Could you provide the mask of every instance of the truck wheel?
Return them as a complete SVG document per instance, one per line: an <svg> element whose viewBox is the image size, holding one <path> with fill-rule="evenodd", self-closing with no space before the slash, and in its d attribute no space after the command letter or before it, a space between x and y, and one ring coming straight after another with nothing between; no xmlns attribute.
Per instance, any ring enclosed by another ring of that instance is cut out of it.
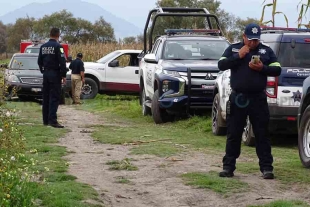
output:
<svg viewBox="0 0 310 207"><path fill-rule="evenodd" d="M212 109L212 130L213 134L221 136L226 134L227 128L225 127L221 127L225 124L225 120L222 117L221 113L222 111L220 105L220 98L218 92L215 97L214 97Z"/></svg>
<svg viewBox="0 0 310 207"><path fill-rule="evenodd" d="M85 79L85 83L83 87L82 88L81 93L81 97L79 98L84 99L91 99L95 98L98 92L98 86L97 84L93 79L89 78L86 77Z"/></svg>
<svg viewBox="0 0 310 207"><path fill-rule="evenodd" d="M158 100L159 100L159 94L158 90L156 90L153 96L152 103L151 111L152 113L153 119L156 124L160 124L168 122L173 120L173 116L169 115L166 111L167 110L163 109L160 108Z"/></svg>
<svg viewBox="0 0 310 207"><path fill-rule="evenodd" d="M308 106L305 110L302 116L300 123L300 127L298 131L298 144L299 156L303 166L307 168L310 168L310 106Z"/></svg>
<svg viewBox="0 0 310 207"><path fill-rule="evenodd" d="M152 114L151 108L150 108L143 103L147 100L146 99L145 89L143 86L142 92L142 96L141 94L142 98L141 96L142 102L142 112L143 116L153 115Z"/></svg>
<svg viewBox="0 0 310 207"><path fill-rule="evenodd" d="M255 136L253 132L252 125L250 122L249 117L248 117L246 122L246 126L245 127L242 135L242 139L243 143L247 146L255 146Z"/></svg>

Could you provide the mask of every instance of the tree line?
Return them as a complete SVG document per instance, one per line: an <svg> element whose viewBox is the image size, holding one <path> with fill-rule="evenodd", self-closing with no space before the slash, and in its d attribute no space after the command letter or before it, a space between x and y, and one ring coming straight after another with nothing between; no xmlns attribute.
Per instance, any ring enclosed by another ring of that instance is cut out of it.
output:
<svg viewBox="0 0 310 207"><path fill-rule="evenodd" d="M26 39L44 39L49 37L49 31L51 27L60 27L62 40L72 44L76 44L90 42L100 43L113 42L119 42L127 44L143 42L143 34L141 34L136 37L130 36L120 40L116 40L113 28L109 22L105 21L101 15L94 23L84 19L74 17L73 14L65 10L63 10L37 19L32 17L18 18L14 24L3 24L0 20L0 53L7 52L13 52L18 51L21 40ZM206 8L211 14L215 14L219 19L222 30L229 41L233 42L241 39L242 32L246 24L253 22L263 24L260 20L253 18L242 19L220 8L221 2L217 0L158 0L155 6L166 7L185 7ZM153 38L164 33L164 29L169 28L180 28L195 29L203 28L205 23L205 19L200 17L159 17L156 22ZM276 6L276 4L268 4L265 6ZM274 15L281 12L273 12Z"/></svg>

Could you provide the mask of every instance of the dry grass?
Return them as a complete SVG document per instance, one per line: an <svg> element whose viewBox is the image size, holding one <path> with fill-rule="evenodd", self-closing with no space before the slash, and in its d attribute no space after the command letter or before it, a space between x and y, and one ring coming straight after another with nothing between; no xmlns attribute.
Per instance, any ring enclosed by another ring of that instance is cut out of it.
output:
<svg viewBox="0 0 310 207"><path fill-rule="evenodd" d="M74 58L76 57L77 52L82 52L84 57L83 60L86 61L95 61L101 58L105 55L113 51L121 49L143 49L143 44L129 44L125 45L121 44L116 44L106 43L108 44L100 43L95 44L93 43L89 43L87 44L79 44L71 45L69 51L70 49L69 54Z"/></svg>

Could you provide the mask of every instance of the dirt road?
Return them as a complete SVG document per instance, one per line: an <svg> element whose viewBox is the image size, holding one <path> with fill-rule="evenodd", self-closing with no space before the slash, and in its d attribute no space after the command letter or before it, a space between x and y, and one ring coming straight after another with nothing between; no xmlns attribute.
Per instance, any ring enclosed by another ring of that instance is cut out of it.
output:
<svg viewBox="0 0 310 207"><path fill-rule="evenodd" d="M189 172L197 172L220 171L221 157L189 151L172 158L161 158L149 155L130 155L131 146L115 145L103 144L95 142L91 137L91 133L94 129L88 126L97 125L108 125L113 124L103 117L79 110L74 109L72 106L61 106L59 110L60 121L72 131L60 140L60 144L66 147L70 154L64 158L70 163L69 173L77 177L77 181L88 184L98 191L100 201L88 201L110 207L186 207L197 206L202 207L213 206L211 207L224 206L238 207L268 203L275 200L286 199L310 200L310 191L299 191L294 188L283 190L281 184L276 180L263 180L259 173L252 175L242 175L237 172L234 179L239 179L249 184L250 190L246 192L233 194L225 197L210 190L197 188L185 185L180 175ZM109 170L110 166L105 163L115 160L122 160L126 158L133 159L132 163L139 168L137 171L123 171ZM124 182L116 182L120 180Z"/></svg>

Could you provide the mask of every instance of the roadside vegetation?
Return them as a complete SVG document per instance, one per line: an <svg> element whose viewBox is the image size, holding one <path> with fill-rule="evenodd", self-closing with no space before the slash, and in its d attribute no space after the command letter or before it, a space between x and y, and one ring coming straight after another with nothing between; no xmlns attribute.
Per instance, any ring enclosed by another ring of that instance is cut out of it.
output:
<svg viewBox="0 0 310 207"><path fill-rule="evenodd" d="M48 206L53 207L62 206L87 207L96 205L84 202L87 200L97 200L97 192L87 185L76 182L76 177L67 174L68 163L62 157L67 154L66 149L57 145L58 139L66 134L67 130L43 126L41 119L41 107L39 103L31 102L5 102L3 98L3 92L4 90L2 73L0 73L0 86L1 90L0 97L0 193L0 207L43 206Z"/></svg>

